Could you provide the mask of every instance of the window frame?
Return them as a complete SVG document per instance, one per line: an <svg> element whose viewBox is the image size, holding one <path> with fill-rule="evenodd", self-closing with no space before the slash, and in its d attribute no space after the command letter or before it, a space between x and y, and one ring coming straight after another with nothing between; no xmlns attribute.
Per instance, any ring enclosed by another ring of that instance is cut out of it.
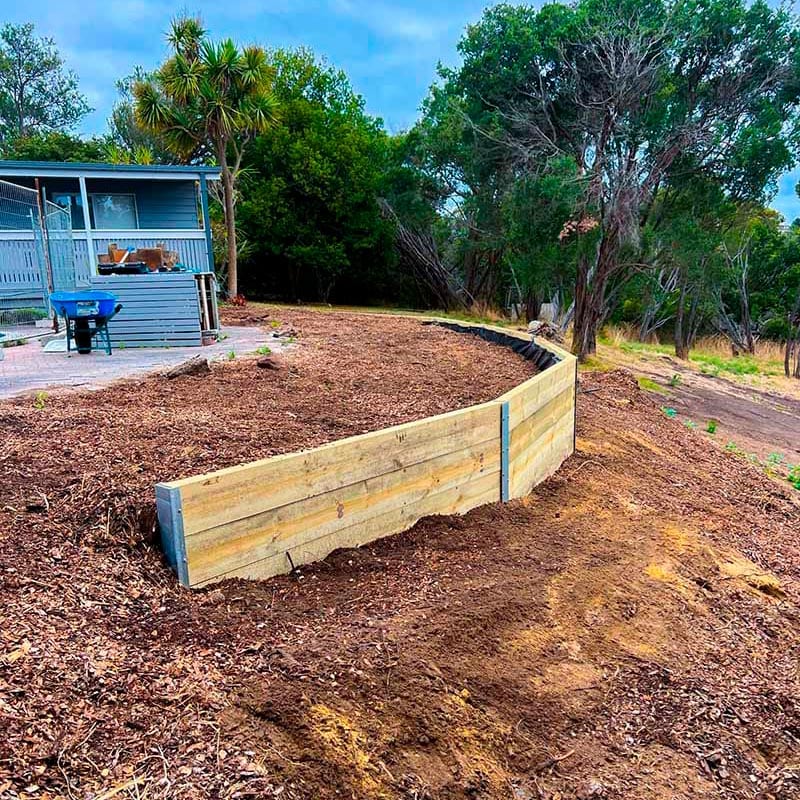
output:
<svg viewBox="0 0 800 800"><path fill-rule="evenodd" d="M92 230L97 231L140 230L138 210L138 204L136 194L131 192L109 192L96 192L88 193L92 215ZM102 228L98 226L98 222L97 213L95 209L95 198L100 197L128 197L132 198L133 209L135 221L135 228L107 227Z"/></svg>

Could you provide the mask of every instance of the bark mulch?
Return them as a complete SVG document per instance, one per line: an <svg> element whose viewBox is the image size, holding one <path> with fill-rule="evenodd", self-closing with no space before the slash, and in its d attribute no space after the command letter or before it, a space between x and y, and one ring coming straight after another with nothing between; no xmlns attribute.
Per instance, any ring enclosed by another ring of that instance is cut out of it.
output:
<svg viewBox="0 0 800 800"><path fill-rule="evenodd" d="M260 582L228 581L201 593L182 591L150 542L153 482L314 443L493 397L525 375L526 365L488 344L454 334L394 318L243 309L256 323L295 328L299 344L275 372L237 361L215 367L211 379L150 380L84 395L53 395L40 412L21 400L0 405L3 488L0 541L0 797L189 798L203 797L353 798L795 798L800 792L800 627L799 495L663 415L626 372L583 376L579 407L578 453L525 500L484 507L462 517L426 519L409 532L355 551L342 551L294 576Z"/></svg>

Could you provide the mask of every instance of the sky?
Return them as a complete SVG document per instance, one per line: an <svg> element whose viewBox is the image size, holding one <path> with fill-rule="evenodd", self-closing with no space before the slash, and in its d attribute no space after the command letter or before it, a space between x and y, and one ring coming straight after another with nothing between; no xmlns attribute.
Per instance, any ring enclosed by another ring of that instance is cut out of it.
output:
<svg viewBox="0 0 800 800"><path fill-rule="evenodd" d="M149 70L162 61L166 51L164 36L171 18L182 12L200 13L214 38L231 37L241 43L257 43L275 47L307 46L331 64L346 71L356 91L365 97L367 111L382 118L390 133L409 128L417 118L420 105L435 77L436 64L455 65L459 62L456 46L466 25L478 20L487 3L483 0L192 0L189 4L147 0L30 0L21 2L1 1L0 22L34 22L38 34L54 38L67 64L79 77L80 87L94 109L81 126L80 133L103 134L107 116L116 97L115 81L139 65ZM800 216L800 200L794 190L800 178L800 169L783 176L771 205L791 221Z"/></svg>

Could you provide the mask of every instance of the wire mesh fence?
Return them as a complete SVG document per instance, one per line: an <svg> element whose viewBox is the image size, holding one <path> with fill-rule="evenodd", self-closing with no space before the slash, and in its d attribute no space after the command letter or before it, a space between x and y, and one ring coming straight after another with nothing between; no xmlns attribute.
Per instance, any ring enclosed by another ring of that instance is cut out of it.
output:
<svg viewBox="0 0 800 800"><path fill-rule="evenodd" d="M51 291L75 288L75 256L70 212L39 196L37 190L0 180L0 325L4 326L34 323L49 312L48 298Z"/></svg>
<svg viewBox="0 0 800 800"><path fill-rule="evenodd" d="M39 204L36 190L14 184L0 179L0 231L10 231L33 230L39 222Z"/></svg>

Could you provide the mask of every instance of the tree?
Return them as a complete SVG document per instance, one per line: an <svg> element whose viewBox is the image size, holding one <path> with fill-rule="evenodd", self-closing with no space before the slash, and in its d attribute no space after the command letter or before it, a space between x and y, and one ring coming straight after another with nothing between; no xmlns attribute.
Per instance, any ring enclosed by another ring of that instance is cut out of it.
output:
<svg viewBox="0 0 800 800"><path fill-rule="evenodd" d="M105 161L107 156L107 144L105 140L98 138L83 139L66 133L53 131L46 133L36 133L14 138L4 143L0 149L3 159L12 160L73 162L91 163Z"/></svg>
<svg viewBox="0 0 800 800"><path fill-rule="evenodd" d="M133 88L137 82L154 80L155 76L136 66L131 74L116 81L118 95L108 119L107 156L112 163L166 164L175 163L176 157L170 151L160 135L144 129L136 120L135 106Z"/></svg>
<svg viewBox="0 0 800 800"><path fill-rule="evenodd" d="M37 38L34 34L34 27L31 23L21 25L5 24L0 31L0 140L5 142L14 137L70 130L92 110L78 89L77 77L73 72L64 69L64 62L51 38L45 37Z"/></svg>
<svg viewBox="0 0 800 800"><path fill-rule="evenodd" d="M171 152L185 159L215 158L220 168L228 250L228 295L238 295L238 279L235 211L236 183L246 148L254 136L267 130L275 124L277 106L272 90L273 72L263 48L251 45L240 50L230 38L217 43L208 39L201 20L183 16L173 22L168 37L173 53L151 79L137 80L133 86L136 122L146 130L160 135Z"/></svg>
<svg viewBox="0 0 800 800"><path fill-rule="evenodd" d="M637 266L641 231L660 188L699 175L716 176L733 198L756 198L793 161L800 85L797 76L799 32L790 13L757 0L749 6L742 0L580 0L572 6L546 5L540 10L502 5L487 11L479 24L471 27L460 46L465 61L459 75L464 110L488 141L503 149L515 175L540 175L554 156L573 158L582 190L573 213L576 226L589 217L598 223L597 243L592 252L579 250L575 289L574 351L581 359L595 351L597 328L608 311L607 290L621 275Z"/></svg>
<svg viewBox="0 0 800 800"><path fill-rule="evenodd" d="M280 121L267 135L258 135L244 158L243 194L239 207L241 227L252 249L247 285L262 294L281 293L295 299L312 296L327 302L336 292L361 302L380 300L396 289L392 248L392 224L382 216L378 201L389 160L390 144L380 121L365 114L363 98L355 94L343 73L317 61L308 50L289 51L277 50L268 56L275 73L273 89L281 110Z"/></svg>

